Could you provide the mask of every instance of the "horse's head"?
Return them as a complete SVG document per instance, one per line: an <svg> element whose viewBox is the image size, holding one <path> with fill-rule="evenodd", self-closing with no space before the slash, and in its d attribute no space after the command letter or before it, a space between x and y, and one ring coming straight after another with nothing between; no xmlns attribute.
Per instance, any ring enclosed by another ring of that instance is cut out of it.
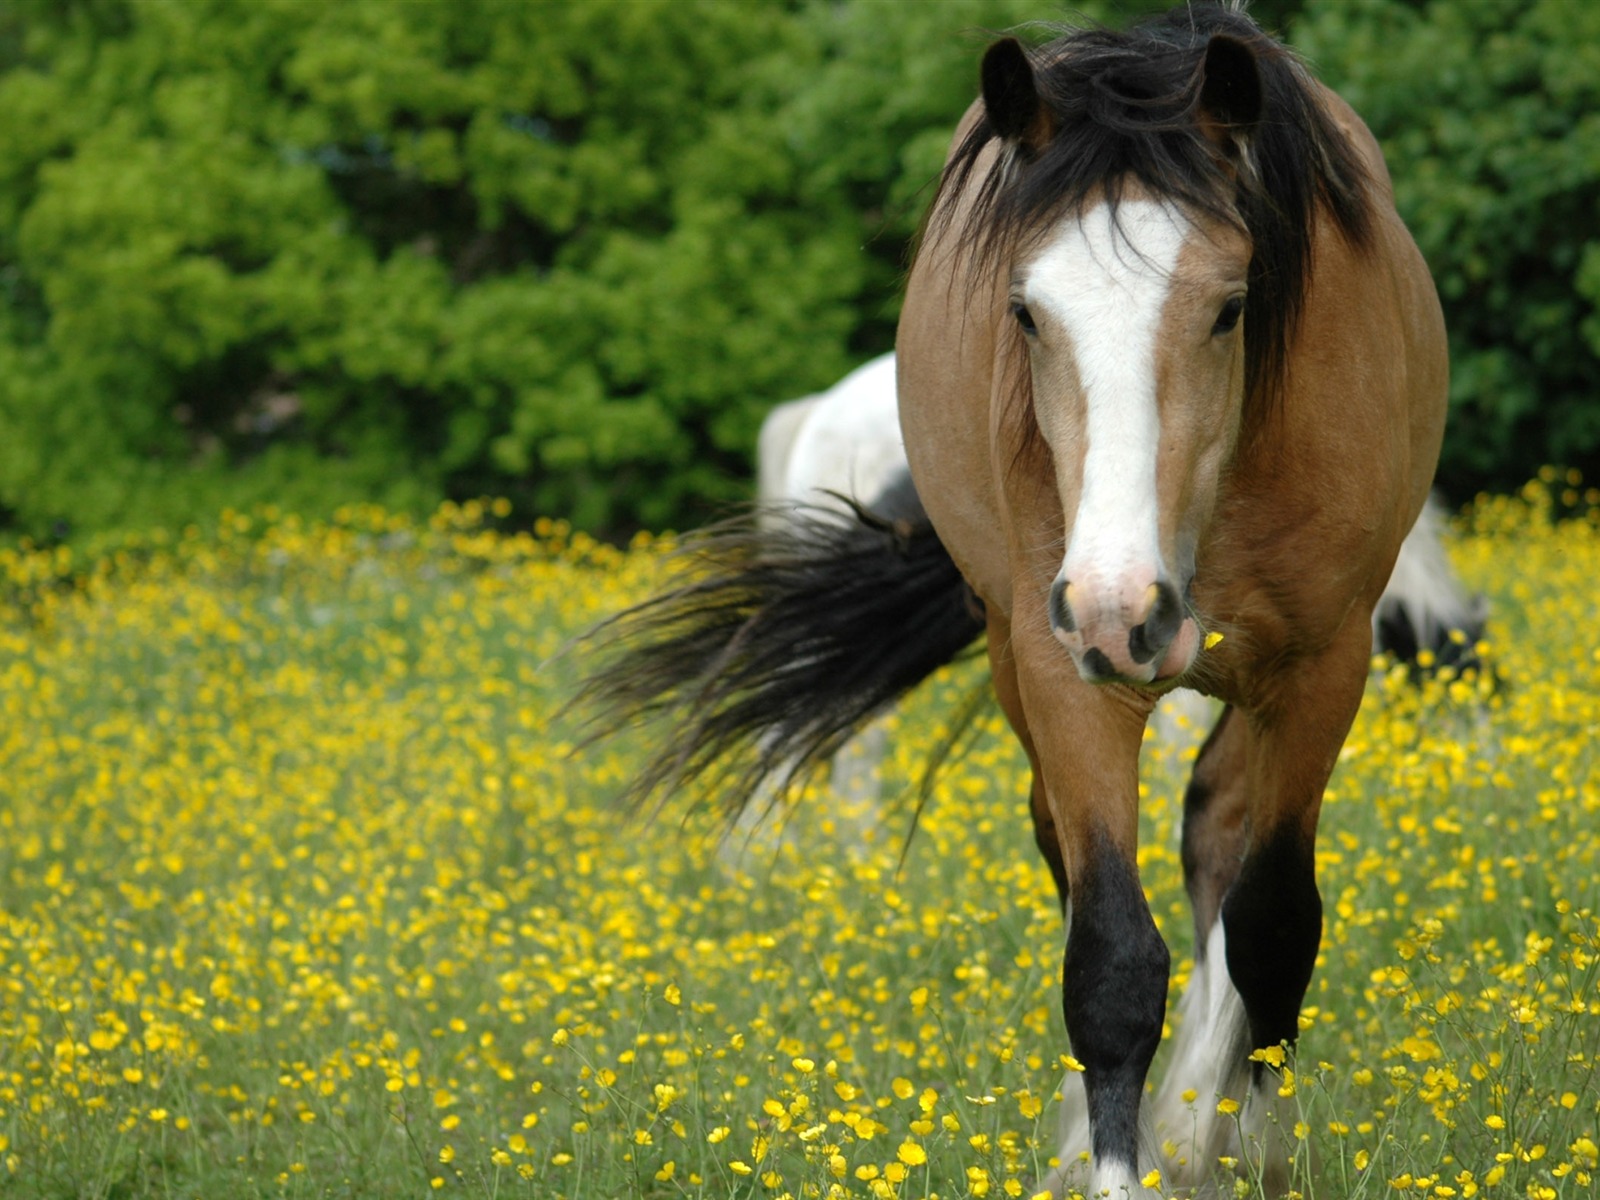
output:
<svg viewBox="0 0 1600 1200"><path fill-rule="evenodd" d="M1238 174L1247 169L1249 136L1261 110L1262 90L1252 49L1220 35L1174 79L1129 78L1111 61L1090 87L1063 99L1013 39L992 46L983 64L983 94L988 121L1010 156L1004 187L1022 195L1006 212L1017 225L997 265L1008 274L1008 321L1027 348L1034 420L1053 460L1065 527L1064 556L1047 597L1050 624L1086 681L1152 683L1178 677L1190 667L1205 635L1188 602L1198 547L1216 506L1221 477L1238 439L1248 383L1244 340L1254 240L1234 206ZM1067 199L1050 205L1026 197L1027 190L1055 187ZM1092 111L1074 129L1070 122L1086 104ZM1163 140L1180 148L1163 156Z"/></svg>

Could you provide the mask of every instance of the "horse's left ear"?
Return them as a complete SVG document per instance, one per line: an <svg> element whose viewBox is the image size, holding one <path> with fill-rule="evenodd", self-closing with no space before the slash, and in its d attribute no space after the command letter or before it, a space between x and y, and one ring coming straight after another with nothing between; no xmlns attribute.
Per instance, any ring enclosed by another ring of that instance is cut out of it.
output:
<svg viewBox="0 0 1600 1200"><path fill-rule="evenodd" d="M988 121L1002 139L1020 145L1028 152L1035 152L1048 140L1054 128L1048 109L1038 91L1034 73L1026 51L1019 40L1008 37L993 44L984 55L981 67L981 92Z"/></svg>
<svg viewBox="0 0 1600 1200"><path fill-rule="evenodd" d="M1201 70L1202 75L1197 106L1197 120L1206 136L1231 152L1242 138L1248 135L1261 117L1263 105L1263 86L1255 52L1247 43L1219 33L1209 40Z"/></svg>

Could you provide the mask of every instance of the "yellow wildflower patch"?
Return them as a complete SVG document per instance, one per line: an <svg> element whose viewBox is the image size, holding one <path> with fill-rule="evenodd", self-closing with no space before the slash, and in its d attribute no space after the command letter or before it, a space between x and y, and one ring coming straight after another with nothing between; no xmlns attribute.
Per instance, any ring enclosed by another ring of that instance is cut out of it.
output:
<svg viewBox="0 0 1600 1200"><path fill-rule="evenodd" d="M729 836L692 786L663 821L629 821L611 804L658 734L644 727L593 747L560 711L585 663L576 632L666 581L665 541L614 550L550 521L537 533L495 530L489 505L457 505L422 524L363 507L319 525L264 511L87 555L0 549L0 1175L19 1185L134 1196L341 1191L356 1162L372 1195L463 1187L580 1200L673 1189L830 1195L1030 1195L1056 1153L1052 1095L1072 1060L1060 1028L1061 913L1027 825L1028 764L995 711L982 713L966 754L938 779L908 849L899 796L982 673L972 661L942 671L883 723L883 757L867 771L804 779L782 819ZM1600 1020L1600 791L1593 746L1600 719L1600 543L1590 511L1554 477L1467 513L1450 550L1468 585L1490 598L1486 651L1499 680L1411 677L1379 662L1324 801L1317 855L1325 932L1294 1065L1264 1049L1258 1078L1278 1136L1320 1159L1325 1177L1437 1196L1588 1194L1600 1164L1593 1081ZM1174 957L1169 1036L1182 1030L1180 990L1195 968L1180 846L1183 792L1205 722L1144 745L1139 876ZM1247 1192L1252 1159L1216 1166ZM1249 1125L1241 1091L1217 1108ZM1206 1122L1216 1094L1183 1092Z"/></svg>

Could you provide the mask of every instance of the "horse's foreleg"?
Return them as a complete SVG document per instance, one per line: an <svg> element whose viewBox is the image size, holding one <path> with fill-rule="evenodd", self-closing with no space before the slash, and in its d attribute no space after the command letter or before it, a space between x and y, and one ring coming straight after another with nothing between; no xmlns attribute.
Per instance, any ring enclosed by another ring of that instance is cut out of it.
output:
<svg viewBox="0 0 1600 1200"><path fill-rule="evenodd" d="M1245 1006L1228 972L1221 914L1223 900L1238 875L1247 840L1247 782L1245 764L1249 731L1246 718L1230 707L1224 711L1201 749L1184 800L1182 853L1185 882L1195 919L1194 967L1181 1001L1175 1045L1153 1108L1155 1133L1163 1145L1172 1148L1172 1182L1180 1188L1195 1189L1217 1168L1219 1157L1239 1157L1238 1134L1232 1116L1217 1109L1219 1099L1245 1099L1249 1042Z"/></svg>
<svg viewBox="0 0 1600 1200"><path fill-rule="evenodd" d="M1239 1169L1258 1175L1268 1196L1287 1191L1296 1144L1293 1066L1276 1057L1277 1047L1297 1040L1299 1010L1311 977L1321 937L1321 902L1314 878L1314 839L1323 791L1360 700L1368 663L1364 629L1278 682L1276 693L1255 714L1227 714L1203 752L1186 805L1185 848L1186 872L1197 921L1195 973L1184 1001L1179 1042L1156 1109L1160 1135L1180 1145L1181 1182L1197 1184L1217 1169L1219 1154L1237 1160Z"/></svg>
<svg viewBox="0 0 1600 1200"><path fill-rule="evenodd" d="M1115 837L1107 828L1068 831L1064 844L1087 831L1086 855L1075 874L1062 976L1064 1017L1073 1052L1083 1067L1082 1082L1091 1150L1089 1194L1153 1196L1138 1182L1155 1163L1140 1151L1140 1110L1144 1084L1164 1023L1170 955L1150 915L1139 881L1132 846ZM1082 1149L1070 1129L1072 1105L1065 1105L1063 1125L1068 1127L1059 1155L1063 1171L1069 1171Z"/></svg>
<svg viewBox="0 0 1600 1200"><path fill-rule="evenodd" d="M1069 900L1069 882L1028 721L1022 703L1009 621L995 609L988 614L987 643L993 687L1002 709L1028 756L1032 773L1030 793L1030 810L1036 844L1051 873L1062 909L1066 913Z"/></svg>
<svg viewBox="0 0 1600 1200"><path fill-rule="evenodd" d="M1202 953L1206 935L1220 915L1222 901L1237 874L1244 850L1246 835L1245 755L1247 734L1246 720L1231 707L1224 709L1200 750L1184 799L1182 849L1184 878L1195 921L1197 956Z"/></svg>
<svg viewBox="0 0 1600 1200"><path fill-rule="evenodd" d="M1036 796L1042 794L1071 896L1063 968L1063 1009L1072 1052L1084 1070L1070 1073L1063 1087L1063 1144L1058 1168L1045 1182L1060 1195L1071 1185L1082 1187L1082 1161L1089 1157L1087 1192L1121 1198L1157 1195L1139 1182L1154 1162L1139 1155L1140 1107L1145 1078L1163 1026L1170 959L1144 898L1136 867L1138 750L1149 704L1130 692L1095 689L1082 683L1057 647L1047 644L1031 666L1026 646L1017 648L1019 699L1026 712L1036 755Z"/></svg>

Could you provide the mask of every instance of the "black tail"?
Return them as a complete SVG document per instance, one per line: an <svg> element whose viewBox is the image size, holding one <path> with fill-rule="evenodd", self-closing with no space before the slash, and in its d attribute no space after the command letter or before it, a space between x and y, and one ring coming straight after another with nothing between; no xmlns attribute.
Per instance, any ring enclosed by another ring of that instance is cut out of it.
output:
<svg viewBox="0 0 1600 1200"><path fill-rule="evenodd" d="M770 778L786 790L828 759L868 720L968 646L984 626L980 607L908 487L873 512L851 502L846 513L822 508L750 514L699 533L685 547L692 579L611 619L587 636L601 657L575 701L588 715L589 741L640 724L655 724L659 748L628 791L641 804L699 776L731 809L738 809Z"/></svg>

